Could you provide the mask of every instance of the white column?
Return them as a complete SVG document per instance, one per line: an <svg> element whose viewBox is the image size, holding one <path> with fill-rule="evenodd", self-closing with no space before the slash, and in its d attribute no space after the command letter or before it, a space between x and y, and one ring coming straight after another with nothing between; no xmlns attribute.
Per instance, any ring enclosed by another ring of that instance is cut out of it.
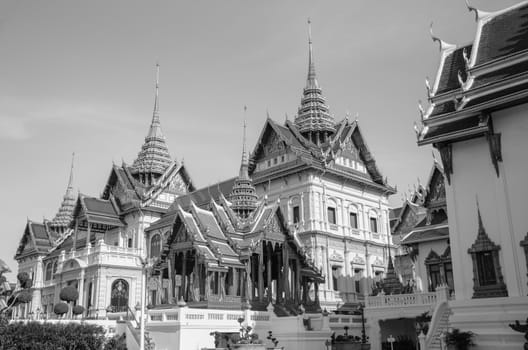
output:
<svg viewBox="0 0 528 350"><path fill-rule="evenodd" d="M37 309L41 311L42 309L41 290L43 286L43 266L42 257L38 257L37 262L35 269L34 274L33 292L31 306L31 311L36 317L37 313Z"/></svg>
<svg viewBox="0 0 528 350"><path fill-rule="evenodd" d="M85 304L84 299L84 284L85 270L83 269L81 269L79 284L79 294L78 298L79 304L80 305L84 307Z"/></svg>

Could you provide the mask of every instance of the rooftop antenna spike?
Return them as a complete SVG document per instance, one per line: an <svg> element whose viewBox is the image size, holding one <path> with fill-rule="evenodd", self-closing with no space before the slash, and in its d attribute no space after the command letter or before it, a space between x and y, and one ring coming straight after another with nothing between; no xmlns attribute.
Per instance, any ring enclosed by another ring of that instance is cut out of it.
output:
<svg viewBox="0 0 528 350"><path fill-rule="evenodd" d="M268 108L266 108L266 111L267 119L271 119L270 116L270 114Z"/></svg>
<svg viewBox="0 0 528 350"><path fill-rule="evenodd" d="M289 120L287 112L285 114L285 122L287 122Z"/></svg>

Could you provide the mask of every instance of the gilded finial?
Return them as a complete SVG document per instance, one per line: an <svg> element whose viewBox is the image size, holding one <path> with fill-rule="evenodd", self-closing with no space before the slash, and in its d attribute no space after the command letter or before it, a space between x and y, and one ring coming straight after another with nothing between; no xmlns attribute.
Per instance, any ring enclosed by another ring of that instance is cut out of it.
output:
<svg viewBox="0 0 528 350"><path fill-rule="evenodd" d="M416 122L414 122L414 130L416 134L417 139L419 139L421 131L420 130Z"/></svg>

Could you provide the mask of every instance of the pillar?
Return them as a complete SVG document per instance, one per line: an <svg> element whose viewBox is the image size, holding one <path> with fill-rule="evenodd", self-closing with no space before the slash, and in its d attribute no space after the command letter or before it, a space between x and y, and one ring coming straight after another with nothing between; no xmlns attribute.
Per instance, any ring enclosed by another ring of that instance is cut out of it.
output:
<svg viewBox="0 0 528 350"><path fill-rule="evenodd" d="M258 295L259 301L263 301L264 282L263 277L263 257L264 247L261 247L261 251L259 255L258 256L259 261L258 268Z"/></svg>
<svg viewBox="0 0 528 350"><path fill-rule="evenodd" d="M186 302L187 300L187 296L186 289L187 285L186 280L186 269L187 251L184 251L182 257L182 276L181 295Z"/></svg>
<svg viewBox="0 0 528 350"><path fill-rule="evenodd" d="M267 276L268 299L268 303L272 301L272 272L272 261L271 261L273 254L270 244L266 244L266 252L267 262L266 266Z"/></svg>
<svg viewBox="0 0 528 350"><path fill-rule="evenodd" d="M84 300L84 284L85 270L83 269L81 269L79 283L79 291L78 300L79 304L77 304L83 306L85 305Z"/></svg>

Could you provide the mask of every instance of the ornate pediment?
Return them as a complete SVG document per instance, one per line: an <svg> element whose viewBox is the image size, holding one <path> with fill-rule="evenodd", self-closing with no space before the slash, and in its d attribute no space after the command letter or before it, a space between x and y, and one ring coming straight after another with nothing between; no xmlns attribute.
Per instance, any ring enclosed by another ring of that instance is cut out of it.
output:
<svg viewBox="0 0 528 350"><path fill-rule="evenodd" d="M332 251L334 252L330 255L329 259L333 261L342 262L344 261L344 259L342 255L340 254L335 250Z"/></svg>
<svg viewBox="0 0 528 350"><path fill-rule="evenodd" d="M276 155L277 154L282 153L285 151L286 147L285 143L281 140L275 132L272 132L263 146L264 156Z"/></svg>
<svg viewBox="0 0 528 350"><path fill-rule="evenodd" d="M384 262L378 257L375 257L377 258L373 261L372 265L375 266L379 266L383 267L384 266Z"/></svg>
<svg viewBox="0 0 528 350"><path fill-rule="evenodd" d="M365 259L360 256L356 254L356 256L352 259L352 263L355 264L360 265L364 265L365 263Z"/></svg>
<svg viewBox="0 0 528 350"><path fill-rule="evenodd" d="M177 192L182 193L187 193L187 185L180 174L178 173L173 178L170 182L168 186L168 190Z"/></svg>

